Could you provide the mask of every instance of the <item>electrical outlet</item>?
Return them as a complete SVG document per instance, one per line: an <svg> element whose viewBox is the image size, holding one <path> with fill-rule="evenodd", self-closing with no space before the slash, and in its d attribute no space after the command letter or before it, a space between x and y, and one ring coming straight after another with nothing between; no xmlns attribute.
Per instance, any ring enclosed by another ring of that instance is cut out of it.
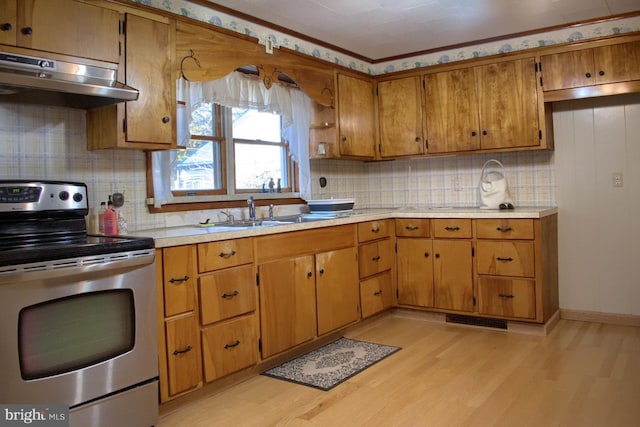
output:
<svg viewBox="0 0 640 427"><path fill-rule="evenodd" d="M613 187L623 187L623 176L622 172L614 172L612 176L613 178Z"/></svg>

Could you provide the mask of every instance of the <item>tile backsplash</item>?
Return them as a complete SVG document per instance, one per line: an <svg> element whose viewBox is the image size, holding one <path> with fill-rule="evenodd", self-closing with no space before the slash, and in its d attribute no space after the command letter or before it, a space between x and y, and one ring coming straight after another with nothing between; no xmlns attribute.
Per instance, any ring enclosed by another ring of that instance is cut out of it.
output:
<svg viewBox="0 0 640 427"><path fill-rule="evenodd" d="M149 214L144 202L146 195L146 158L143 152L135 150L109 150L87 151L86 146L86 111L69 108L0 103L0 179L40 179L79 181L87 183L91 208L96 208L113 192L124 192L126 201L121 211L128 223L129 231L168 226L202 219L208 213L198 212L175 214ZM504 164L515 204L522 206L544 206L555 205L555 189L553 153L545 151L414 159L370 163L338 160L312 160L312 198L354 198L358 208L383 207L478 206L477 186L481 168L487 159L496 158ZM327 177L327 187L320 188L318 180L322 176Z"/></svg>

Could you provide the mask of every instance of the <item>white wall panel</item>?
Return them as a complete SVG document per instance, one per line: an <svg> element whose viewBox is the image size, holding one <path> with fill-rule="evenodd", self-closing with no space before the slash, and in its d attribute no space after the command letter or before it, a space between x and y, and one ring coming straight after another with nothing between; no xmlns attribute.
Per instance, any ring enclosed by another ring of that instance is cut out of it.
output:
<svg viewBox="0 0 640 427"><path fill-rule="evenodd" d="M560 308L622 314L640 314L640 297L638 273L638 257L640 198L638 175L640 160L640 95L631 95L560 103L554 107L556 191L559 214ZM623 188L613 188L613 172L623 172L624 184Z"/></svg>

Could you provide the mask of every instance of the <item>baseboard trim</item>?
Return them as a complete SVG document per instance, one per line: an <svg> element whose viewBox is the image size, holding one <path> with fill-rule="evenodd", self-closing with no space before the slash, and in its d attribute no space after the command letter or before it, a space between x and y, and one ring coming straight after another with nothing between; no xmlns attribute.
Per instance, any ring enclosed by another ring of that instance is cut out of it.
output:
<svg viewBox="0 0 640 427"><path fill-rule="evenodd" d="M456 326L505 332L541 336L547 336L559 321L560 317L559 311L556 311L552 317L544 324L507 320L507 329L502 329L483 326L447 322L445 313L433 312L396 307L391 310L391 315L408 318Z"/></svg>
<svg viewBox="0 0 640 427"><path fill-rule="evenodd" d="M584 321L629 326L640 327L640 316L636 315L630 315L598 312L566 309L560 309L560 315L561 319L569 320Z"/></svg>

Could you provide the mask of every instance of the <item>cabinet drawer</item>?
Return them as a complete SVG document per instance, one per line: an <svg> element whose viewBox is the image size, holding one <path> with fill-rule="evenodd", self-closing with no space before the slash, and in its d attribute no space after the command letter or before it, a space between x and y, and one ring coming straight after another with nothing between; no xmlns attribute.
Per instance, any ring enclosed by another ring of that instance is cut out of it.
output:
<svg viewBox="0 0 640 427"><path fill-rule="evenodd" d="M170 317L179 314L193 311L195 307L195 251L192 245L166 248L162 249L163 281L164 303L164 317Z"/></svg>
<svg viewBox="0 0 640 427"><path fill-rule="evenodd" d="M211 326L202 330L202 338L203 360L205 381L209 382L255 364L258 360L258 337L255 316L249 315L219 324Z"/></svg>
<svg viewBox="0 0 640 427"><path fill-rule="evenodd" d="M485 278L478 278L478 295L479 313L504 317L513 317L531 319L535 319L536 315L535 296L535 280L517 279Z"/></svg>
<svg viewBox="0 0 640 427"><path fill-rule="evenodd" d="M198 326L195 314L189 316L167 321L165 323L168 369L168 377L169 395L172 396L196 387L200 384L201 373L200 366L200 347L198 338Z"/></svg>
<svg viewBox="0 0 640 427"><path fill-rule="evenodd" d="M384 238L390 236L392 228L391 220L381 220L377 221L371 221L357 224L358 232L358 242L364 242Z"/></svg>
<svg viewBox="0 0 640 427"><path fill-rule="evenodd" d="M253 265L239 267L228 269L201 276L199 282L201 313L201 324L205 325L256 310L256 282Z"/></svg>
<svg viewBox="0 0 640 427"><path fill-rule="evenodd" d="M434 237L439 238L471 238L472 236L471 219L433 219L434 227Z"/></svg>
<svg viewBox="0 0 640 427"><path fill-rule="evenodd" d="M395 232L396 236L401 237L430 237L430 223L429 219L395 219Z"/></svg>
<svg viewBox="0 0 640 427"><path fill-rule="evenodd" d="M241 265L253 262L252 238L246 238L244 239L238 239L198 244L198 270L200 273Z"/></svg>
<svg viewBox="0 0 640 427"><path fill-rule="evenodd" d="M477 266L478 274L487 275L499 275L510 276L531 277L535 277L534 248L534 242L523 242L505 241L501 242L493 241L477 241Z"/></svg>
<svg viewBox="0 0 640 427"><path fill-rule="evenodd" d="M391 275L390 271L386 271L385 273L375 276L360 283L360 294L362 319L369 317L386 309L392 306L393 301L391 279Z"/></svg>
<svg viewBox="0 0 640 427"><path fill-rule="evenodd" d="M534 239L534 232L533 219L481 219L476 221L478 239Z"/></svg>
<svg viewBox="0 0 640 427"><path fill-rule="evenodd" d="M390 239L364 244L359 246L358 251L359 277L365 277L379 273L383 271L391 269L393 262L393 249Z"/></svg>

